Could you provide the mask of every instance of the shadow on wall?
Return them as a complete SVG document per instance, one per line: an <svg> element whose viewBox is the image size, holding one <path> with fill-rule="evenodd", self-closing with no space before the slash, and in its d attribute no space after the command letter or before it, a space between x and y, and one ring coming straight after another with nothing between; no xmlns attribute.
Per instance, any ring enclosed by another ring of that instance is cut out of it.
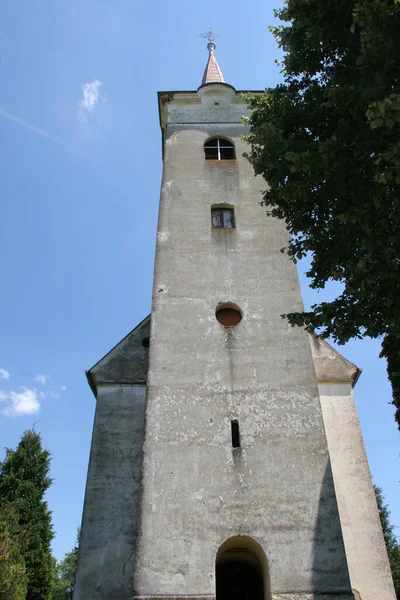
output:
<svg viewBox="0 0 400 600"><path fill-rule="evenodd" d="M312 587L312 591L322 593L335 595L340 594L348 594L349 598L353 598L340 522L338 509L330 461L328 461L320 492L318 512L314 533L313 544Z"/></svg>
<svg viewBox="0 0 400 600"><path fill-rule="evenodd" d="M310 569L312 574L308 579L308 589L285 590L285 593L307 594L313 593L327 597L336 597L353 599L341 529L331 468L328 461L323 480L320 484L320 493L314 531ZM262 547L253 538L246 536L236 536L228 539L221 545L217 553L215 566L216 582L216 600L271 600L270 572L267 557ZM288 564L286 568L296 570L295 565ZM273 592L279 594L279 590Z"/></svg>

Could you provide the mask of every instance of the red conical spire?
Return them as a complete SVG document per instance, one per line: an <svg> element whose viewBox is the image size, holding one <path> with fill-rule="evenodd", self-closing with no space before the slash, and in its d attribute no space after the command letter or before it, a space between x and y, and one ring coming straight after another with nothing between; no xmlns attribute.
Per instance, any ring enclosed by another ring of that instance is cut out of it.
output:
<svg viewBox="0 0 400 600"><path fill-rule="evenodd" d="M224 77L214 53L216 46L214 42L210 41L207 46L209 52L209 56L207 64L204 73L202 81L202 85L209 83L225 83Z"/></svg>

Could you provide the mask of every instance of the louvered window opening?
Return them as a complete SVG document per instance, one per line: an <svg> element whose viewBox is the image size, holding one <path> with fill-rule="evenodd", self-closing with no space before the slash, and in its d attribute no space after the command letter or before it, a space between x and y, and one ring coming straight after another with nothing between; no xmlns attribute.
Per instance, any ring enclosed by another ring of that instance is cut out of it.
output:
<svg viewBox="0 0 400 600"><path fill-rule="evenodd" d="M211 140L204 146L205 156L206 160L230 160L235 159L234 144L228 141L228 140L217 138Z"/></svg>
<svg viewBox="0 0 400 600"><path fill-rule="evenodd" d="M211 209L211 220L213 228L219 228L230 229L235 228L234 210L227 208L220 208L216 209Z"/></svg>

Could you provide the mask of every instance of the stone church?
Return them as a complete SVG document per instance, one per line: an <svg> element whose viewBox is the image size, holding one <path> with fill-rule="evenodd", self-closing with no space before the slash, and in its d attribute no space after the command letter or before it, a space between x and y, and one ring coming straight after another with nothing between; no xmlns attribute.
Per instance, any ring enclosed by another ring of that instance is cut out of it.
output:
<svg viewBox="0 0 400 600"><path fill-rule="evenodd" d="M163 168L151 315L140 323L86 374L97 401L85 497L74 600L395 600L395 595L353 395L360 370L324 341L282 320L281 314L303 309L296 266L279 250L287 244L288 234L284 222L267 216L259 204L265 181L257 179L243 154L247 147L240 136L247 131L241 116L249 113L241 92L225 81L215 56L215 43L208 42L209 57L200 87L193 91L166 91L158 94L163 154Z"/></svg>

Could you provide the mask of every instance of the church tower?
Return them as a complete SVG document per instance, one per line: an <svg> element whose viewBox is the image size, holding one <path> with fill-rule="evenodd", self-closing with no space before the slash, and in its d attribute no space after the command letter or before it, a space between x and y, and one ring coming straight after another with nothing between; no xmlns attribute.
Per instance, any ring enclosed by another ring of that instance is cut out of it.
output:
<svg viewBox="0 0 400 600"><path fill-rule="evenodd" d="M303 309L296 267L280 251L289 238L284 222L267 216L259 203L265 182L254 177L251 165L243 156L247 146L240 136L247 132L242 117L249 114L243 95L225 81L215 56L215 43L210 39L208 60L200 88L194 91L158 93L164 157L151 314L87 373L97 404L86 490L74 600L176 600L191 597L203 600L395 600L393 588L352 391L360 371L326 343L300 329L290 327L280 314Z"/></svg>

